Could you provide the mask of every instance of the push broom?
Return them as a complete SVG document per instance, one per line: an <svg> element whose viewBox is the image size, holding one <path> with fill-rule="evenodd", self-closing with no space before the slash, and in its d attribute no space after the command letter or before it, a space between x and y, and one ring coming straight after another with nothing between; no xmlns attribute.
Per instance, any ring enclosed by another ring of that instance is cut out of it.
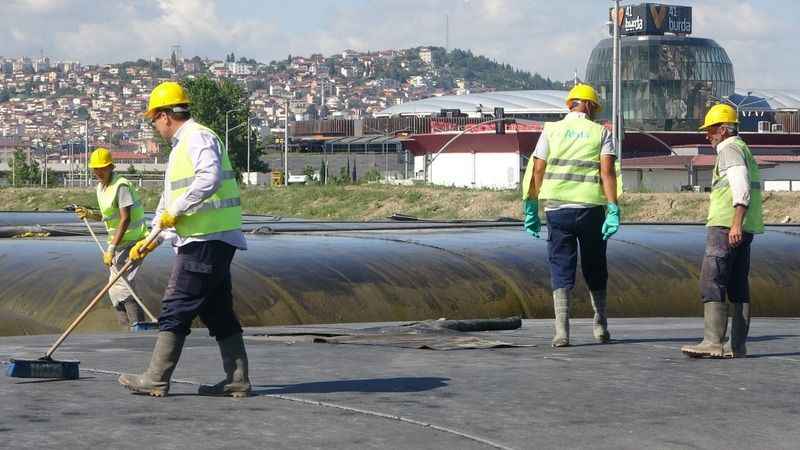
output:
<svg viewBox="0 0 800 450"><path fill-rule="evenodd" d="M111 278L105 286L92 300L49 349L43 357L38 359L11 359L6 371L7 376L22 378L51 378L74 379L79 378L79 361L62 361L54 360L52 356L56 350L116 282L124 274L130 269L134 262L129 259L119 272ZM158 236L161 229L157 227L152 229L146 240L145 247L151 244Z"/></svg>
<svg viewBox="0 0 800 450"><path fill-rule="evenodd" d="M121 277L120 281L125 285L135 301L140 306L147 316L149 320L148 322L138 322L134 324L131 324L131 331L140 331L153 330L158 328L157 320L155 317L133 290L125 277ZM101 252L102 254L104 250L87 219L85 217L83 221ZM74 204L65 208L66 210L73 211L79 206Z"/></svg>

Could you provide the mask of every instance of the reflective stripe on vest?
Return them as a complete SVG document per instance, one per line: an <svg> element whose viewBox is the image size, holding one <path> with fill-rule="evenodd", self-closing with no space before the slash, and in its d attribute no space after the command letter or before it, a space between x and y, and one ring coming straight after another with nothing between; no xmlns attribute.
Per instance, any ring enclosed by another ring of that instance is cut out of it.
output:
<svg viewBox="0 0 800 450"><path fill-rule="evenodd" d="M228 153L218 136L208 128L192 121L185 124L187 128L181 132L182 136L170 156L166 179L168 188L167 203L167 210L171 206L175 199L182 195L193 182L195 175L194 167L189 154L188 136L194 133L207 132L214 136L221 153L220 158L222 169L222 178L219 188L199 205L180 216L176 226L177 234L182 237L199 236L224 231L241 229L241 204L238 185L229 158Z"/></svg>
<svg viewBox="0 0 800 450"><path fill-rule="evenodd" d="M122 238L121 243L127 243L137 241L143 239L147 233L146 221L138 192L126 178L116 175L112 175L111 183L103 189L102 184L98 184L97 189L97 197L103 221L107 230L107 242L111 243L115 235L120 223L120 214L117 199L118 190L120 186L126 186L131 195L133 202L130 213L130 221L127 229Z"/></svg>
<svg viewBox="0 0 800 450"><path fill-rule="evenodd" d="M756 234L764 232L762 205L762 195L763 187L757 162L745 142L737 136L731 143L741 154L747 167L750 181L750 202L743 223L743 231ZM733 196L727 176L719 172L718 159L713 171L712 185L707 226L716 226L729 228L732 226L735 213L735 209L733 205Z"/></svg>
<svg viewBox="0 0 800 450"><path fill-rule="evenodd" d="M589 204L605 205L607 201L602 189L600 173L600 158L603 130L602 126L583 118L569 118L558 122L546 123L541 138L548 139L549 150L544 177L539 194L539 199ZM523 197L527 198L527 186L523 186ZM529 164L529 171L532 165L532 161Z"/></svg>

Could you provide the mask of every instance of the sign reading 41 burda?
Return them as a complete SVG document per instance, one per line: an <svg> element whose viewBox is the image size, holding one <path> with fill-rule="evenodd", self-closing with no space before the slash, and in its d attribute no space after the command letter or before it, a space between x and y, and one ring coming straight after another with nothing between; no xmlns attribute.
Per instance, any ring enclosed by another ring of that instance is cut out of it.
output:
<svg viewBox="0 0 800 450"><path fill-rule="evenodd" d="M616 22L619 26L621 35L661 35L665 33L671 33L683 35L692 33L692 7L666 5L651 3L644 3L637 5L630 5L620 8L616 11L611 7L610 16L611 23ZM613 28L610 24L609 31L613 35Z"/></svg>

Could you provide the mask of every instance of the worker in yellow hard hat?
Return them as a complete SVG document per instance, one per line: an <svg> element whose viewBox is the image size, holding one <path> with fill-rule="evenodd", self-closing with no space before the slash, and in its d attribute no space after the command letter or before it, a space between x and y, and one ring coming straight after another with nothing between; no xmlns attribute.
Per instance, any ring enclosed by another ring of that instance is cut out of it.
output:
<svg viewBox="0 0 800 450"><path fill-rule="evenodd" d="M684 353L693 357L746 357L746 341L749 330L750 318L749 270L750 264L750 246L754 236L764 232L762 208L762 184L758 165L750 149L738 134L738 113L731 105L719 103L710 108L700 129L706 131L706 137L717 153L713 172L707 225L708 229L704 259L701 267L700 284L701 297L704 305L704 338L700 344L681 347ZM730 341L725 342L729 310L726 299L733 305L732 312Z"/></svg>
<svg viewBox="0 0 800 450"><path fill-rule="evenodd" d="M241 229L241 209L239 189L227 150L215 132L192 119L189 107L190 101L182 86L174 82L164 82L153 88L145 114L160 135L172 145L165 177L164 189L153 224L176 235L173 243L177 253L170 280L162 301L157 342L148 369L141 375L122 374L118 381L132 391L157 396L167 395L172 375L194 318L198 315L218 342L226 378L214 385L202 385L198 394L240 397L249 395L251 390L248 372L248 362L240 324L234 312L230 266L236 250L247 250L247 244ZM143 241L132 250L132 258L143 258L148 252Z"/></svg>
<svg viewBox="0 0 800 450"><path fill-rule="evenodd" d="M523 182L524 229L538 239L541 226L539 218L539 200L543 200L548 228L548 248L555 317L553 347L569 346L569 320L571 297L574 286L579 252L583 275L588 286L595 314L593 332L595 340L604 344L610 340L607 324L607 282L608 276L606 255L607 241L620 227L620 211L617 201L621 186L618 156L609 131L603 126L592 121L596 113L603 109L592 85L576 84L567 95L566 102L569 112L562 121L546 123L529 161Z"/></svg>
<svg viewBox="0 0 800 450"><path fill-rule="evenodd" d="M96 189L99 212L83 207L76 207L76 213L81 219L103 221L107 230L107 248L103 256L103 263L109 267L110 278L114 277L128 261L130 251L134 244L145 237L147 233L144 212L136 186L125 178L115 173L111 153L108 149L100 147L91 153L88 164L98 181ZM119 279L109 290L109 296L117 314L119 323L124 326L132 327L144 320L143 311L134 299L131 290ZM140 263L133 265L124 277L132 288Z"/></svg>

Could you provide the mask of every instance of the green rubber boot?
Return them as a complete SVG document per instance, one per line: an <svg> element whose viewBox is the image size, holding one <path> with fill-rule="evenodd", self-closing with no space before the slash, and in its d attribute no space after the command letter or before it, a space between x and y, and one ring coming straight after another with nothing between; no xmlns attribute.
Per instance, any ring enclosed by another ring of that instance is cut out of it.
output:
<svg viewBox="0 0 800 450"><path fill-rule="evenodd" d="M593 335L595 340L600 343L606 343L610 341L610 335L607 324L607 314L606 310L607 306L607 291L603 290L601 291L591 291L590 294L592 305L595 313L593 323Z"/></svg>
<svg viewBox="0 0 800 450"><path fill-rule="evenodd" d="M137 393L148 394L155 397L167 397L170 386L170 379L179 359L185 340L186 336L167 331L160 331L156 343L148 369L142 375L122 374L117 381L130 390Z"/></svg>
<svg viewBox="0 0 800 450"><path fill-rule="evenodd" d="M749 303L733 303L733 310L731 324L731 331L730 340L724 345L724 356L728 358L743 358L747 356L746 341L748 336L751 316Z"/></svg>
<svg viewBox="0 0 800 450"><path fill-rule="evenodd" d="M728 307L725 303L713 301L704 303L704 337L702 342L696 345L690 345L682 347L681 351L688 356L693 357L704 357L719 358L723 357L723 347L727 326Z"/></svg>
<svg viewBox="0 0 800 450"><path fill-rule="evenodd" d="M226 374L226 378L214 385L200 385L198 392L199 395L215 396L228 396L236 398L241 398L249 396L251 392L251 384L249 380L248 367L248 361L243 339L242 334L240 333L228 337L218 342L223 363L223 368Z"/></svg>
<svg viewBox="0 0 800 450"><path fill-rule="evenodd" d="M553 300L555 317L554 324L554 336L551 345L555 348L569 346L569 328L570 290L566 288L560 288L553 291Z"/></svg>

